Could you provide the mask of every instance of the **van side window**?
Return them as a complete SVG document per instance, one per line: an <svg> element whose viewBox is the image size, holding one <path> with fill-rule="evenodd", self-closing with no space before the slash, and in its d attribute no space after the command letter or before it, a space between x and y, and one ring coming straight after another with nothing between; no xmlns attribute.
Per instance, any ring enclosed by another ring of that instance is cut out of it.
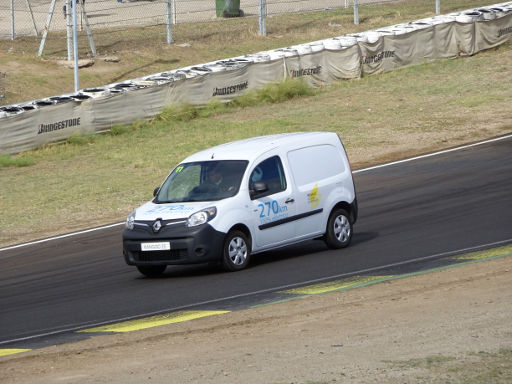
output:
<svg viewBox="0 0 512 384"><path fill-rule="evenodd" d="M268 189L263 195L257 196L260 197L271 195L286 190L287 185L283 167L280 159L278 156L274 156L265 160L257 165L250 175L249 189L253 190L252 185L256 182L262 182L266 184Z"/></svg>

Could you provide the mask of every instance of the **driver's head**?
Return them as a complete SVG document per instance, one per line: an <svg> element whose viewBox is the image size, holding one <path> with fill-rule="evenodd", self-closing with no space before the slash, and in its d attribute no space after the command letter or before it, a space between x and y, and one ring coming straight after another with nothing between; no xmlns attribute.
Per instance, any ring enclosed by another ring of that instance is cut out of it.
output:
<svg viewBox="0 0 512 384"><path fill-rule="evenodd" d="M208 174L208 179L211 183L218 184L222 179L222 175L220 172L217 167L215 167L211 169Z"/></svg>

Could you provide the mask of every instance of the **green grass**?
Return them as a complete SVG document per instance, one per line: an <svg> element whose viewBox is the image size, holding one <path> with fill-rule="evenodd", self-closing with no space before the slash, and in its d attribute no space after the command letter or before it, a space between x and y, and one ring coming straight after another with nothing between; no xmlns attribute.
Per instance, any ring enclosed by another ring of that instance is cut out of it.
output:
<svg viewBox="0 0 512 384"><path fill-rule="evenodd" d="M23 154L18 156L4 155L0 154L0 168L9 167L25 167L30 166L35 164L35 160L31 157L27 156Z"/></svg>
<svg viewBox="0 0 512 384"><path fill-rule="evenodd" d="M66 139L66 143L72 145L80 145L91 144L93 143L100 138L98 135L92 134L82 135L84 134L74 134L72 135Z"/></svg>
<svg viewBox="0 0 512 384"><path fill-rule="evenodd" d="M165 108L162 113L156 116L147 124L140 122L133 126L134 129L154 124L158 127L158 123L187 122L199 118L207 118L219 115L236 109L249 107L259 105L279 103L299 97L315 95L318 91L312 89L301 79L289 79L279 83L273 84L268 84L259 89L252 90L228 102L224 103L214 100L204 107L198 107L187 104L175 105ZM121 130L125 133L131 130L128 128L116 127L114 134L116 136Z"/></svg>

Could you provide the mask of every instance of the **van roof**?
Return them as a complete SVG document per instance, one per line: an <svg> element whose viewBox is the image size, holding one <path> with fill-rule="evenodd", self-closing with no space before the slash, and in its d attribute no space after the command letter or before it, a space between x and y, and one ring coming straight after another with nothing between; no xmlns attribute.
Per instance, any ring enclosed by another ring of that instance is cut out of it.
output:
<svg viewBox="0 0 512 384"><path fill-rule="evenodd" d="M298 148L311 145L339 142L337 134L332 132L299 132L295 133L288 133L257 137L231 142L213 147L194 154L185 159L183 162L190 162L210 160L253 160L262 154L278 147L286 150L286 148Z"/></svg>

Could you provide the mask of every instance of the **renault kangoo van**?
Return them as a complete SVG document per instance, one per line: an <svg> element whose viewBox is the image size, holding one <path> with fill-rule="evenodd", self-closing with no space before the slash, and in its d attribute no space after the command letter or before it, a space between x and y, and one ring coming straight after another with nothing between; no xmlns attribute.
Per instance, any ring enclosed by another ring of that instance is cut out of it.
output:
<svg viewBox="0 0 512 384"><path fill-rule="evenodd" d="M197 153L185 159L173 169L161 186L155 189L153 199L135 210L128 216L123 234L123 252L127 264L136 266L142 274L152 277L162 274L168 265L219 262L229 271L241 270L247 266L253 254L307 240L323 238L329 248L344 248L350 243L358 213L356 195L349 162L341 141L335 133L323 132L283 134L259 137L224 144Z"/></svg>

